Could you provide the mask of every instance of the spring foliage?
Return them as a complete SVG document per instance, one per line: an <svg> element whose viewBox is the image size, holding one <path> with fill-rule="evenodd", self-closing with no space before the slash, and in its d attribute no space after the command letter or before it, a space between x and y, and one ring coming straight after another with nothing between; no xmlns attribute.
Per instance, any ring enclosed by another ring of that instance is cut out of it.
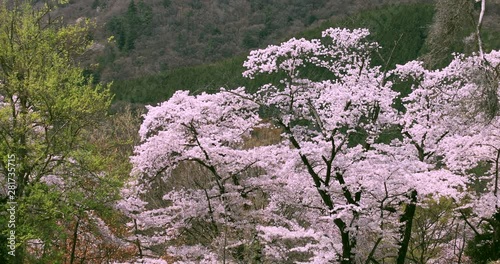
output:
<svg viewBox="0 0 500 264"><path fill-rule="evenodd" d="M0 221L3 228L0 237L3 243L15 231L14 249L8 255L4 250L8 247L3 247L0 256L0 263L55 263L83 261L91 254L95 263L107 261L124 244L117 245L110 238L109 226L105 226L101 217L110 211L110 205L116 199L119 181L108 166L119 158L112 153L104 157L104 149L90 139L93 128L102 127L111 99L108 86L93 85L91 80L84 77L82 69L76 65L75 58L84 53L91 44L89 36L90 25L86 22L64 26L61 19L51 18L53 1L33 7L26 1L14 1L10 3L3 1L0 5L0 139L0 184L0 206L2 210ZM12 219L5 213L11 201L16 201L15 225L7 224ZM111 150L113 141L109 140L104 144ZM8 157L14 156L16 160L8 161ZM121 164L114 163L114 167L119 169Z"/></svg>
<svg viewBox="0 0 500 264"><path fill-rule="evenodd" d="M176 92L172 98L156 106L149 106L140 130L141 142L132 158L134 179L123 191L124 198L117 206L132 218L137 246L183 263L243 262L248 263L368 263L372 261L395 261L402 264L407 256L416 207L431 202L452 201L471 227L477 227L482 219L490 219L498 210L498 156L500 145L498 117L487 118L474 99L485 83L477 73L486 72L500 64L500 53L496 51L480 56L467 57L459 55L445 68L432 71L424 69L422 62L411 61L389 72L371 64L371 55L382 47L368 39L369 30L331 28L323 31L322 39L292 39L282 44L251 52L244 64L244 76L251 79L258 75L273 75L284 76L279 81L263 85L252 95L241 88L194 96L184 91ZM253 130L264 127L279 129L282 138L279 142L261 146L246 147L245 142L251 139ZM448 238L438 245L438 254L428 261L434 263L450 263L461 257L462 252L450 246L459 244L456 239ZM485 174L486 189L480 192L469 191L469 180L475 177L470 170L485 162L491 165ZM410 82L413 86L410 95L400 95L391 88L400 81ZM328 79L311 79L307 74L312 67L329 71ZM180 179L176 169L183 166L197 168L180 176L188 183L175 186L172 182ZM404 108L401 112L393 107L397 99L402 101ZM164 203L153 203L152 194L163 198Z"/></svg>

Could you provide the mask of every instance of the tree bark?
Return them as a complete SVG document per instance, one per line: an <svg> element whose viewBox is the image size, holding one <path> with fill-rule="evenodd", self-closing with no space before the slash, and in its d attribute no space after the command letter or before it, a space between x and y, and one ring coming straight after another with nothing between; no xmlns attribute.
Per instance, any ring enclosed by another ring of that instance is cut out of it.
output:
<svg viewBox="0 0 500 264"><path fill-rule="evenodd" d="M141 244L139 238L136 238L136 245L138 249L139 257L140 258L142 259L143 258L143 254ZM133 219L134 223L135 233L137 232L138 228L136 219Z"/></svg>
<svg viewBox="0 0 500 264"><path fill-rule="evenodd" d="M417 190L412 190L410 194L410 202L406 207L405 211L400 220L401 223L405 222L404 230L402 230L403 234L401 245L400 249L398 251L397 264L404 264L406 257L411 237L413 219L415 215L417 199Z"/></svg>
<svg viewBox="0 0 500 264"><path fill-rule="evenodd" d="M78 216L73 233L72 246L72 247L70 259L70 264L73 264L74 262L75 257L76 245L78 237L78 231L80 220L80 219Z"/></svg>
<svg viewBox="0 0 500 264"><path fill-rule="evenodd" d="M354 257L352 253L352 251L354 247L354 242L351 241L349 232L345 230L347 226L341 219L338 218L334 220L334 222L339 229L341 233L342 249L342 255L340 261L341 264L350 264L355 263L354 261Z"/></svg>

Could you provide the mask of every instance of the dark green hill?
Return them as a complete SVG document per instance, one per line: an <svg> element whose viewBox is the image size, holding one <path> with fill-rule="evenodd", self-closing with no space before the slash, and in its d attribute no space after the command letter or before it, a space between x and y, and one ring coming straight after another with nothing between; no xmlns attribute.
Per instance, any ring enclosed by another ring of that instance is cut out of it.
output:
<svg viewBox="0 0 500 264"><path fill-rule="evenodd" d="M298 34L297 37L314 38L320 37L321 31L329 27L341 27L354 28L365 27L371 30L373 39L380 43L383 48L381 55L386 60L392 55L389 67L417 58L424 44L428 27L432 21L433 11L433 6L428 4L413 4L409 5L397 5L381 7L370 11L365 11L353 16L341 19L336 19L322 23L321 25ZM221 87L232 87L245 86L252 89L268 81L260 79L250 81L242 77L243 68L242 64L247 55L242 55L210 64L169 70L162 73L129 80L119 80L114 82L112 90L116 94L115 101L124 101L132 103L151 104L166 100L177 90L189 90L193 92L209 91L216 91ZM382 61L378 56L373 58L376 64L383 65Z"/></svg>
<svg viewBox="0 0 500 264"><path fill-rule="evenodd" d="M128 79L183 67L211 63L230 58L236 55L247 53L250 49L261 48L290 36L294 35L333 17L346 17L362 10L368 10L387 4L433 2L431 0L267 0L95 0L71 0L57 11L69 24L82 18L88 18L97 25L94 34L95 45L87 57L88 65L96 63L99 57L99 65L91 69L104 81ZM114 36L113 41L108 41L110 36Z"/></svg>

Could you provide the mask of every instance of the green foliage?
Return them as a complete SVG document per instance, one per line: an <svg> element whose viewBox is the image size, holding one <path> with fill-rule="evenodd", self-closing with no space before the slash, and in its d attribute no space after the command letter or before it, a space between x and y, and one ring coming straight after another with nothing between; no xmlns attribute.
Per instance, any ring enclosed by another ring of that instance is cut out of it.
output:
<svg viewBox="0 0 500 264"><path fill-rule="evenodd" d="M91 8L94 9L106 7L107 4L106 1L100 0L94 0L92 3Z"/></svg>
<svg viewBox="0 0 500 264"><path fill-rule="evenodd" d="M30 196L25 196L18 200L19 207L17 212L19 216L30 216L28 217L19 217L16 230L21 237L17 237L22 241L27 241L41 238L47 248L53 248L67 238L63 226L59 225L57 221L66 221L71 220L73 213L72 206L65 203L61 203L60 199L63 194L58 190L44 184L37 183L27 188ZM59 250L53 250L44 253L38 261L40 263L49 263L61 258L63 251ZM31 258L28 254L26 258Z"/></svg>
<svg viewBox="0 0 500 264"><path fill-rule="evenodd" d="M194 93L208 92L210 93L219 91L220 87L231 88L243 86L253 90L262 85L271 81L278 81L282 76L265 76L259 77L254 80L243 78L242 73L244 69L242 65L245 57L239 56L216 63L176 69L168 71L158 74L130 80L119 80L114 82L111 90L115 95L114 102L124 101L132 103L147 104L153 104L162 101L170 97L178 90L188 90Z"/></svg>
<svg viewBox="0 0 500 264"><path fill-rule="evenodd" d="M259 40L256 34L253 32L248 31L248 32L245 33L242 41L242 45L246 48L250 49L255 48L259 46Z"/></svg>
<svg viewBox="0 0 500 264"><path fill-rule="evenodd" d="M143 34L151 34L152 8L141 0L136 6L134 0L131 0L126 13L112 18L107 25L109 31L111 31L115 36L118 48L122 51L129 51L135 49L135 41Z"/></svg>
<svg viewBox="0 0 500 264"><path fill-rule="evenodd" d="M426 27L431 21L433 13L432 6L420 4L406 5L391 6L363 12L351 18L333 20L324 23L318 27L302 33L297 37L314 38L320 38L321 31L329 27L344 27L353 28L366 27L371 30L373 38L379 42L382 46L381 56L384 60L374 53L374 63L392 68L397 63L401 64L409 60L417 58L425 40L426 34ZM115 95L115 101L125 101L134 103L151 104L166 100L177 90L189 90L195 93L203 91L212 92L217 91L221 87L235 87L244 86L253 90L272 79L279 80L280 76L261 77L253 81L243 78L241 74L244 69L242 65L246 57L238 56L215 63L176 69L157 74L129 80L121 80L115 81L112 90ZM273 23L270 19L265 22L265 27L258 33L247 32L242 43L249 48L259 45L261 40L268 31L272 31ZM329 77L327 71L315 68L313 69L305 69L304 73L316 79L325 79ZM258 2L252 1L258 9ZM180 45L185 49L185 45ZM400 89L409 87L404 86Z"/></svg>
<svg viewBox="0 0 500 264"><path fill-rule="evenodd" d="M88 37L90 25L83 23L67 26L63 26L60 20L48 20L47 16L54 10L48 5L34 10L27 2L18 2L9 8L2 4L0 8L0 94L1 98L0 113L0 154L0 178L4 187L8 172L7 154L15 155L15 199L19 206L16 211L17 221L15 229L17 244L15 263L32 262L27 251L27 243L34 238L44 242L46 254L35 260L40 263L62 263L61 255L68 253L63 246L66 242L65 225L83 210L98 210L111 200L115 199L118 185L116 179L99 177L104 169L104 159L92 151L93 146L86 141L82 132L97 125L106 114L110 105L111 97L108 86L94 85L93 80L85 77L82 69L74 65L74 58L87 50L91 43ZM1 211L6 213L7 197L1 196L0 201ZM46 182L53 177L65 185ZM0 224L5 227L5 214L1 214ZM3 240L10 230L2 229L1 236Z"/></svg>
<svg viewBox="0 0 500 264"><path fill-rule="evenodd" d="M163 7L167 8L170 7L171 3L171 0L162 0L162 3Z"/></svg>
<svg viewBox="0 0 500 264"><path fill-rule="evenodd" d="M333 20L325 22L318 27L304 32L298 35L298 38L303 37L307 39L321 37L321 31L328 27L357 28L368 28L371 33L371 38L379 43L382 47L380 56L373 56L373 62L377 65L382 65L392 69L396 64L402 64L410 60L414 60L419 56L427 35L427 29L432 21L432 18L434 13L432 5L426 4L412 4L408 5L395 5L380 7L374 10L365 11L346 19L338 20Z"/></svg>
<svg viewBox="0 0 500 264"><path fill-rule="evenodd" d="M189 6L193 9L201 9L203 7L203 3L199 0L191 0L191 3L190 1Z"/></svg>
<svg viewBox="0 0 500 264"><path fill-rule="evenodd" d="M423 60L428 68L436 69L448 65L453 58L452 52L466 53L470 53L477 50L477 41L475 37L476 17L474 13L474 2L466 0L437 0L435 6L435 14L432 25L429 30L429 36L426 41L425 46L425 54Z"/></svg>
<svg viewBox="0 0 500 264"><path fill-rule="evenodd" d="M449 198L442 197L438 199L430 199L417 208L413 223L412 238L410 242L407 259L414 263L428 263L432 259L437 260L442 255L443 245L451 242L457 237L461 237L463 228L454 221L456 204ZM458 247L457 250L463 250Z"/></svg>
<svg viewBox="0 0 500 264"><path fill-rule="evenodd" d="M495 260L500 260L500 212L496 212L491 219L488 219L487 223L483 224L482 227L481 233L475 235L474 239L468 242L466 250L466 254L471 257L474 263L481 264L485 264Z"/></svg>

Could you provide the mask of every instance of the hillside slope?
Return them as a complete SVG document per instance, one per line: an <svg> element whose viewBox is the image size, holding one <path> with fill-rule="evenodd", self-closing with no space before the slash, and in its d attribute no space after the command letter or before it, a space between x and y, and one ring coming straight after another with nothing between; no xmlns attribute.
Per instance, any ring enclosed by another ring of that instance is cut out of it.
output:
<svg viewBox="0 0 500 264"><path fill-rule="evenodd" d="M95 64L92 70L104 81L132 78L175 68L214 62L237 55L247 53L250 49L267 46L272 43L277 43L306 29L315 26L333 17L344 17L360 10L369 9L386 4L398 4L410 2L433 2L429 0L378 0L374 1L354 0L338 0L334 1L322 0L305 1L295 0L216 0L212 1L204 0L73 0L58 11L70 24L84 17L96 22L95 44L92 52L89 56L87 64ZM108 38L113 35L113 41L108 43Z"/></svg>
<svg viewBox="0 0 500 264"><path fill-rule="evenodd" d="M119 101L142 104L153 104L167 99L177 90L189 90L195 93L204 91L211 92L217 91L221 87L234 88L240 86L244 86L252 90L269 81L268 79L259 78L252 80L244 78L241 74L244 70L243 65L246 55L241 55L213 63L179 68L128 80L116 80L111 88L115 95L115 102ZM327 20L320 25L299 33L297 37L304 37L309 39L321 37L321 31L329 27L341 27L354 28L365 27L370 29L373 39L380 43L383 48L380 55L386 59L393 55L388 67L415 59L420 55L426 39L428 26L432 21L434 7L430 4L412 4L378 8L362 12L348 18ZM381 59L377 56L373 58L375 64L382 65ZM326 78L321 71L313 74L318 78Z"/></svg>

